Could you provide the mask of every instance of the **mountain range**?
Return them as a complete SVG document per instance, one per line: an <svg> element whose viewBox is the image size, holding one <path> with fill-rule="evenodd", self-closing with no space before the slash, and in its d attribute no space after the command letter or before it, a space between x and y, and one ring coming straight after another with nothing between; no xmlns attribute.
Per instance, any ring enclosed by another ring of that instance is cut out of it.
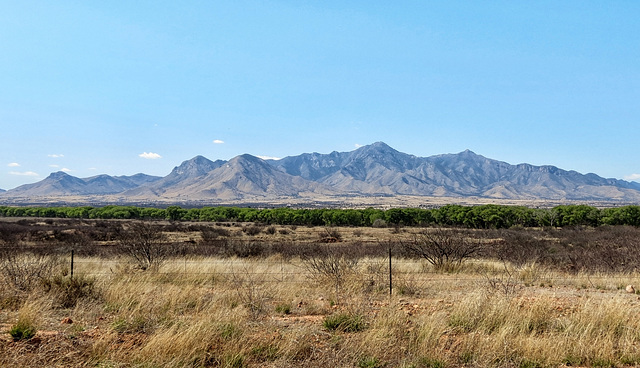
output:
<svg viewBox="0 0 640 368"><path fill-rule="evenodd" d="M468 150L459 153L421 157L399 152L381 141L349 152L333 152L328 154L306 153L277 160L264 160L246 153L226 161L222 160L213 161L198 155L176 167L165 177L138 174L131 176L118 176L100 175L87 178L78 178L63 172L55 172L40 182L20 186L0 193L0 203L14 200L37 201L49 198L84 198L112 203L168 202L183 203L219 203L227 201L242 201L251 202L280 198L314 199L320 197L370 197L381 196L470 197L518 200L563 200L640 202L640 184L621 180L603 178L595 174L585 174L560 169L554 166L537 166L526 164L511 165L505 162L489 159Z"/></svg>

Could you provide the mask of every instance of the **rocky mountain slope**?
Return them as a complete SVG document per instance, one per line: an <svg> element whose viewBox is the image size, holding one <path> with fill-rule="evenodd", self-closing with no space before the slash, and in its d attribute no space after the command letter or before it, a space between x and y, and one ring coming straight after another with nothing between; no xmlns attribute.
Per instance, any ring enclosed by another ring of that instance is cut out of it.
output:
<svg viewBox="0 0 640 368"><path fill-rule="evenodd" d="M77 196L116 196L118 201L133 202L163 200L180 202L199 201L258 200L272 198L313 198L317 196L426 196L473 197L503 199L575 200L640 202L640 184L559 169L553 166L537 166L526 164L511 165L505 162L489 159L468 150L460 153L421 157L399 152L381 141L349 152L333 152L328 154L306 153L277 160L264 160L248 154L240 155L228 161L212 161L200 155L185 161L162 178L139 174L130 177L101 175L82 179L58 171L38 183L25 185L0 194L0 199Z"/></svg>
<svg viewBox="0 0 640 368"><path fill-rule="evenodd" d="M148 199L150 195L159 197L179 199L203 200L214 198L221 200L254 199L273 197L296 197L303 193L311 194L315 193L330 194L334 193L330 188L326 188L321 184L306 180L298 176L294 176L281 172L263 160L251 155L246 154L235 157L227 162L221 161L212 162L205 159L198 158L187 161L174 170L170 175L156 182L150 186L137 188L122 194L133 199ZM190 170L180 170L184 166L188 166Z"/></svg>
<svg viewBox="0 0 640 368"><path fill-rule="evenodd" d="M152 183L161 178L144 174L138 174L131 176L118 176L100 175L83 179L72 176L64 172L60 171L51 174L42 181L32 184L23 185L8 191L4 193L5 196L18 197L74 196L81 195L103 195L120 193L127 190Z"/></svg>
<svg viewBox="0 0 640 368"><path fill-rule="evenodd" d="M640 184L612 179L605 179L593 174L582 175L574 171L567 171L551 166L535 166L527 164L514 165L486 158L467 150L457 154L446 154L422 158L400 152L380 142L350 152L325 154L305 154L269 162L285 172L319 182L343 191L372 195L380 194L438 196L472 196L511 199L559 199L592 200L637 200L640 193Z"/></svg>

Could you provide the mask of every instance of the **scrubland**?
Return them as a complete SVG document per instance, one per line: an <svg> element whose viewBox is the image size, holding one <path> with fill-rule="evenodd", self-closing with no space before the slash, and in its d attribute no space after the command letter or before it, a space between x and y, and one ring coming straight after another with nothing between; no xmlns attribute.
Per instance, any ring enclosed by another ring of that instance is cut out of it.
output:
<svg viewBox="0 0 640 368"><path fill-rule="evenodd" d="M99 222L30 220L26 222L3 222L0 302L0 366L87 367L483 367L634 366L640 364L640 299L634 290L625 290L628 285L640 285L640 274L636 269L637 228L513 229L506 231L470 231L461 229L273 227L241 224L184 224L156 223L148 241L152 262L140 262L133 253L143 242L127 233L138 226L128 221ZM429 234L443 234L453 244L480 244L477 251L458 262L453 257L443 266L412 250L419 244L426 253L436 239ZM74 251L73 277L70 262L70 250Z"/></svg>

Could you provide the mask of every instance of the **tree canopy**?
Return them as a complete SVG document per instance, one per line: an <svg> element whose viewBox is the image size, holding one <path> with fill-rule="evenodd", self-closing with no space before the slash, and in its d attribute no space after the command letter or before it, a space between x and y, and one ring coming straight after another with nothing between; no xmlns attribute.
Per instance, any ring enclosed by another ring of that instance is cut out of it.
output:
<svg viewBox="0 0 640 368"><path fill-rule="evenodd" d="M265 209L234 207L208 207L184 209L179 206L170 206L166 208L152 208L112 205L100 207L30 207L0 206L0 217L85 218L83 219L159 219L175 221L242 222L257 222L266 224L320 226L372 226L381 223L391 226L454 226L479 229L520 227L546 227L620 225L640 226L640 206L633 205L602 209L586 205L563 205L545 209L537 209L520 206L513 206L489 204L474 206L448 205L433 209L407 208L395 208L384 210L371 208L361 209L309 209L277 208Z"/></svg>

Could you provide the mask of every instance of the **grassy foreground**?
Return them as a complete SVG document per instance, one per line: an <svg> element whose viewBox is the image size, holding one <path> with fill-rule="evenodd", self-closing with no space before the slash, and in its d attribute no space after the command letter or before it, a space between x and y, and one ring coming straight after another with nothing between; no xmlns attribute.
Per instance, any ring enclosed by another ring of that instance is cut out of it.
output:
<svg viewBox="0 0 640 368"><path fill-rule="evenodd" d="M492 261L470 261L454 273L434 273L423 261L406 259L394 261L394 292L389 297L387 259L368 258L347 266L339 278L328 277L297 258L284 259L278 255L259 259L204 257L171 260L155 271L132 270L126 263L86 257L78 259L75 277L56 273L47 283L23 292L10 287L5 279L0 285L0 366L85 367L524 367L590 366L595 367L633 366L640 364L640 302L638 296L623 289L629 284L640 284L640 273L570 274L550 270L533 263L517 267Z"/></svg>

